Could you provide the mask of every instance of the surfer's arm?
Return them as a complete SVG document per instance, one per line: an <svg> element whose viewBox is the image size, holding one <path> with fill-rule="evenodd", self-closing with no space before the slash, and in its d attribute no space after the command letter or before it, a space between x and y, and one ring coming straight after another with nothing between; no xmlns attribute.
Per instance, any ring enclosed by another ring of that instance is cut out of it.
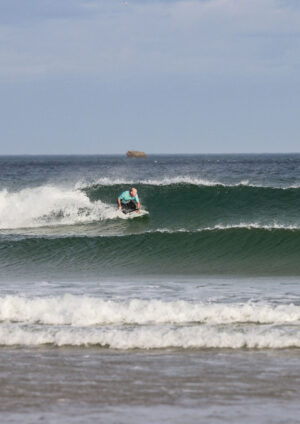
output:
<svg viewBox="0 0 300 424"><path fill-rule="evenodd" d="M118 205L118 209L121 209L121 201L119 196L117 199Z"/></svg>
<svg viewBox="0 0 300 424"><path fill-rule="evenodd" d="M136 194L135 198L136 206L136 210L139 211L140 211L140 206L141 206L138 194Z"/></svg>

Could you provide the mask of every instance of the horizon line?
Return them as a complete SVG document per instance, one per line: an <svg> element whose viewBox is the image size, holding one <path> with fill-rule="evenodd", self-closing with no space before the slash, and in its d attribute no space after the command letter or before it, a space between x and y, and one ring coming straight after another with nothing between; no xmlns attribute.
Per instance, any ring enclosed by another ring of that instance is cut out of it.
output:
<svg viewBox="0 0 300 424"><path fill-rule="evenodd" d="M163 155L161 156L174 155L184 155L188 156L195 155L273 155L296 154L300 154L300 152L294 151L289 151L285 152L283 151L273 152L269 152L265 151L263 152L201 152L185 153L181 152L171 153L167 152L161 153L147 153L145 152L147 156L156 156ZM19 156L123 156L127 157L125 152L120 153L7 153L1 154L0 152L0 157ZM128 159L134 159L133 157ZM137 159L143 159L142 157Z"/></svg>

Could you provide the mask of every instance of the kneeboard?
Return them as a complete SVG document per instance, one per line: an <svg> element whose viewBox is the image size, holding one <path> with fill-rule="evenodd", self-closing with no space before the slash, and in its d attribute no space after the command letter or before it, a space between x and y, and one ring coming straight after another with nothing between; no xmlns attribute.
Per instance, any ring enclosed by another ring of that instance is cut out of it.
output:
<svg viewBox="0 0 300 424"><path fill-rule="evenodd" d="M122 212L124 215L128 215L128 217L137 218L142 217L149 216L149 212L143 209L139 211L141 212L137 212L137 210L122 210Z"/></svg>
<svg viewBox="0 0 300 424"><path fill-rule="evenodd" d="M125 214L129 214L137 211L137 209L132 210L126 209L122 209L122 212Z"/></svg>

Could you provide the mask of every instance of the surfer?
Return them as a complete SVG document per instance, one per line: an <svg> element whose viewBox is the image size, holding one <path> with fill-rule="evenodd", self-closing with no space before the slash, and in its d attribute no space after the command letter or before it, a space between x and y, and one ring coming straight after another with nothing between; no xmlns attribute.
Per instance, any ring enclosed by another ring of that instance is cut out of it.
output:
<svg viewBox="0 0 300 424"><path fill-rule="evenodd" d="M118 209L125 213L136 211L136 212L140 212L140 203L136 188L133 187L129 189L131 190L124 191L117 199L118 205Z"/></svg>

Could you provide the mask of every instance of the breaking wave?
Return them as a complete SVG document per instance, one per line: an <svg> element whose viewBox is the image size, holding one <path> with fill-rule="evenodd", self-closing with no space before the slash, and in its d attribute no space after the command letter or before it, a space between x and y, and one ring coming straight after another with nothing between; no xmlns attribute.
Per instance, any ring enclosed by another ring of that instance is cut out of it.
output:
<svg viewBox="0 0 300 424"><path fill-rule="evenodd" d="M18 296L8 296L0 298L0 344L5 346L12 345L36 346L46 344L57 346L89 346L96 345L108 348L121 349L205 348L251 348L262 349L269 348L276 349L292 347L300 347L300 306L294 305L252 304L222 304L196 303L184 301L168 302L157 300L136 300L117 302L83 296L66 295L62 297L42 298L26 298Z"/></svg>
<svg viewBox="0 0 300 424"><path fill-rule="evenodd" d="M84 224L111 219L128 219L128 217L117 211L115 205L98 200L91 201L84 191L74 189L70 189L54 186L42 186L34 188L27 188L17 192L10 192L6 190L0 191L0 229L32 228L46 226L69 225Z"/></svg>
<svg viewBox="0 0 300 424"><path fill-rule="evenodd" d="M300 207L300 189L296 188L283 189L279 188L260 187L243 184L228 186L222 184L209 182L201 184L188 178L184 183L181 176L178 181L174 178L169 181L154 181L135 184L139 191L142 202L142 206L151 216L151 229L168 228L172 230L182 228L192 229L221 226L237 226L249 222L262 227L300 227L299 213ZM125 183L107 184L105 179L102 184L73 188L68 188L51 185L28 188L13 192L3 189L0 193L0 229L34 228L43 226L78 225L110 220L127 219L129 218L116 210L116 199L119 193L129 187Z"/></svg>
<svg viewBox="0 0 300 424"><path fill-rule="evenodd" d="M189 323L206 324L230 324L234 323L255 324L300 324L300 306L292 304L286 305L260 304L250 302L246 303L231 304L195 302L182 300L174 301L164 301L156 299L150 300L135 299L124 301L105 300L97 297L68 295L39 298L40 297L30 298L19 296L8 295L0 298L0 322L13 322L49 325L93 326L106 325L123 325L136 324L140 325L151 324L185 324Z"/></svg>

